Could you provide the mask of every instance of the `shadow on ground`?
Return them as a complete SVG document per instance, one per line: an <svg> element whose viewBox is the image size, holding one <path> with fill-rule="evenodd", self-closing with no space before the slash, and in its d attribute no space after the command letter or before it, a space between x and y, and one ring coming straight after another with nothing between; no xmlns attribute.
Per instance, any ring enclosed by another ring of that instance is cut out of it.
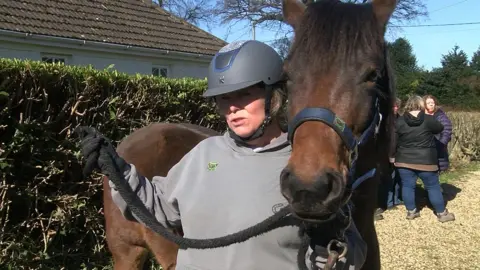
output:
<svg viewBox="0 0 480 270"><path fill-rule="evenodd" d="M420 211L424 208L426 207L433 211L433 207L428 199L428 194L426 190L421 186L417 184L415 191L415 197L417 209ZM457 194L461 192L461 189L451 184L447 183L442 183L441 186L443 191L443 195L445 202L446 205L448 205L448 202L453 200L456 198Z"/></svg>

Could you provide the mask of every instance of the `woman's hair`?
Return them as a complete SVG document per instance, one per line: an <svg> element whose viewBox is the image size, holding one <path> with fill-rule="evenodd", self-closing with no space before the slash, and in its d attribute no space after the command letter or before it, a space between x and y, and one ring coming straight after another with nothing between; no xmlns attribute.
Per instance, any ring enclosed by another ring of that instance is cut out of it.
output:
<svg viewBox="0 0 480 270"><path fill-rule="evenodd" d="M397 97L395 100L395 106L396 104L399 109L400 109L402 104L402 103L401 99Z"/></svg>
<svg viewBox="0 0 480 270"><path fill-rule="evenodd" d="M438 100L432 95L426 95L423 97L424 103L425 101L425 105L426 107L426 103L427 99L432 99L434 102L435 103L434 112L436 112L439 108Z"/></svg>
<svg viewBox="0 0 480 270"><path fill-rule="evenodd" d="M405 112L420 110L420 111L425 109L424 101L421 96L416 95L412 95L407 101L404 108Z"/></svg>
<svg viewBox="0 0 480 270"><path fill-rule="evenodd" d="M285 132L288 130L288 126L287 111L286 107L287 103L287 97L284 84L280 82L273 86L270 108L270 114L274 122L278 123L282 131Z"/></svg>

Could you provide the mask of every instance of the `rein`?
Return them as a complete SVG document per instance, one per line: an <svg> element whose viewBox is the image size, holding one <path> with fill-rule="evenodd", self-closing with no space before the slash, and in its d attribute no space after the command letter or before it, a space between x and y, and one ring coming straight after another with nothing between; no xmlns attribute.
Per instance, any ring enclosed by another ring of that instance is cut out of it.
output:
<svg viewBox="0 0 480 270"><path fill-rule="evenodd" d="M257 224L235 233L220 237L207 239L196 239L186 238L175 234L165 227L159 222L155 218L124 179L123 173L110 158L107 151L101 147L99 157L106 164L105 168L106 174L115 185L121 196L127 204L130 211L146 226L158 234L170 241L178 245L180 249L186 249L190 248L197 249L209 249L223 247L243 242L251 238L262 234L277 228L288 226L301 226L302 221L292 216L290 212L289 206L283 207L276 213Z"/></svg>
<svg viewBox="0 0 480 270"><path fill-rule="evenodd" d="M197 249L210 249L228 246L233 244L240 243L280 227L293 226L298 226L303 233L302 244L297 253L297 264L300 270L309 270L305 261L305 256L308 250L310 239L305 233L305 226L318 227L326 223L330 223L336 221L342 223L340 231L342 235L349 226L352 220L350 208L348 208L347 214L341 210L331 218L326 220L317 222L313 225L295 217L292 213L289 206L283 207L276 213L257 224L238 232L220 237L207 239L198 239L186 238L175 234L156 220L136 194L124 179L123 173L117 166L110 157L103 144L98 157L105 165L103 169L109 178L115 185L121 196L127 204L130 211L146 226L158 234L170 241L178 245L180 249L186 249L190 248ZM326 249L330 252L331 246L331 242Z"/></svg>
<svg viewBox="0 0 480 270"><path fill-rule="evenodd" d="M99 160L102 160L107 165L103 168L111 181L115 184L116 188L128 206L131 212L146 226L158 234L170 241L178 245L180 249L186 249L190 248L197 249L210 249L228 246L234 244L243 242L251 238L265 233L277 228L289 226L295 226L303 228L307 225L306 222L295 217L291 213L289 206L283 207L275 214L257 224L235 233L220 237L207 239L194 239L182 237L173 233L156 220L136 194L124 179L123 173L112 160L102 144L99 155ZM309 246L310 239L301 228L303 235L300 247L297 254L297 265L300 270L310 270L306 265L305 259ZM341 230L342 234L348 227L351 221L351 215L350 211L347 216L340 211L339 218L346 218L348 225ZM329 222L336 221L336 217L327 220L315 223L320 225ZM331 244L330 243L327 248L330 252ZM345 224L345 219L341 221Z"/></svg>

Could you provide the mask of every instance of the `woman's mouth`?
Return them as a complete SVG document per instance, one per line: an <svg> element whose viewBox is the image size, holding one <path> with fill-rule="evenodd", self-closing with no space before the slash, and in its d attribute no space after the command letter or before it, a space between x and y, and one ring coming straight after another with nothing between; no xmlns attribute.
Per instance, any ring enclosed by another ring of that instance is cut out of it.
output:
<svg viewBox="0 0 480 270"><path fill-rule="evenodd" d="M235 118L231 119L230 123L231 122L234 126L239 126L243 125L246 119L242 117L238 117L240 118Z"/></svg>

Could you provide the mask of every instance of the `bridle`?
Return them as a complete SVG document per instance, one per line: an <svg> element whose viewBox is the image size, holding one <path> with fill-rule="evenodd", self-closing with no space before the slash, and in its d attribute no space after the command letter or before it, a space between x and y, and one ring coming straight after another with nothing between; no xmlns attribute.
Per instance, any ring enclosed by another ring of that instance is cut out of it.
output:
<svg viewBox="0 0 480 270"><path fill-rule="evenodd" d="M327 125L335 131L340 137L349 152L349 167L347 187L351 188L351 190L355 190L358 186L366 180L375 176L376 168L373 168L361 176L355 179L356 166L358 158L358 148L367 143L372 136L377 137L383 117L381 113L378 94L375 94L370 110L373 116L370 121L367 127L357 139L350 128L346 124L344 121L328 108L318 107L306 107L298 112L289 123L288 128L288 139L293 149L293 141L296 130L305 122L314 121L321 122ZM385 78L390 79L387 70L386 64L387 60L387 47L382 48L385 61L385 65L382 71L384 76L377 77L375 81L375 87L382 87L381 80Z"/></svg>
<svg viewBox="0 0 480 270"><path fill-rule="evenodd" d="M379 132L383 117L380 110L379 97L376 95L373 100L369 122L366 128L358 138L355 137L350 127L348 127L344 121L328 108L318 107L306 107L298 112L289 123L288 128L288 138L293 150L293 141L296 130L305 122L321 122L332 128L341 139L348 151L349 159L347 181L347 188L352 191L359 187L363 182L374 177L376 173L376 168L371 169L359 177L355 179L356 167L359 155L358 148L364 145L373 137L375 139ZM318 223L318 225L312 224L308 225L314 228L335 219L341 223L337 228L336 238L331 239L327 246L328 258L323 270L332 269L336 262L347 254L347 244L345 238L345 233L352 223L352 208L355 207L351 201L351 193L350 196L346 201L345 205L336 213L332 214L329 218ZM306 265L300 265L300 269L305 269ZM379 84L378 77L375 85Z"/></svg>
<svg viewBox="0 0 480 270"><path fill-rule="evenodd" d="M382 120L382 115L380 112L378 96L377 98L376 96L372 107L373 115L367 128L366 128L358 139L354 136L352 131L345 123L345 122L329 109L320 107L307 107L298 112L289 124L288 131L288 139L293 148L293 142L295 131L305 122L313 121L322 122L334 130L340 137L349 152L350 161L347 186L354 190L364 181L374 176L376 172L376 168L371 169L366 173L358 178L354 178L358 156L358 148L366 143L372 136L376 136L378 134L380 125Z"/></svg>

